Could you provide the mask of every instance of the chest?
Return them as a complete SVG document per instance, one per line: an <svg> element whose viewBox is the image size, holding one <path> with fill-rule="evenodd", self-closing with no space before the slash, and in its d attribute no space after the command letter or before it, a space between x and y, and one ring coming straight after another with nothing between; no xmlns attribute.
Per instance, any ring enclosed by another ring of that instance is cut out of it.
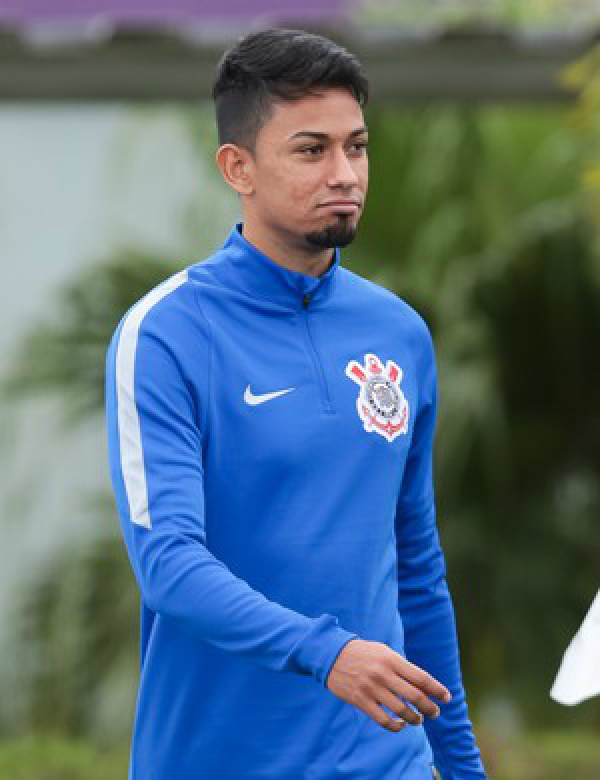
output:
<svg viewBox="0 0 600 780"><path fill-rule="evenodd" d="M317 309L297 312L283 317L260 317L239 315L235 327L215 326L210 386L210 413L212 441L219 459L233 458L243 462L246 468L270 469L279 474L305 469L307 463L319 463L333 472L338 464L352 462L359 467L387 471L399 480L410 445L418 399L419 382L411 347L393 327L386 328L374 317L335 316L337 312Z"/></svg>

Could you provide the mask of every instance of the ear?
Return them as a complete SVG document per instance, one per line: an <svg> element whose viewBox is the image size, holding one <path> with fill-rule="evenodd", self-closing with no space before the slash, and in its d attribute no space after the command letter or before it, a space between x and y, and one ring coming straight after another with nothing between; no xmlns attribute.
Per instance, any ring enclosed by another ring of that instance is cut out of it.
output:
<svg viewBox="0 0 600 780"><path fill-rule="evenodd" d="M241 195L250 195L254 193L254 189L252 176L253 166L252 156L248 150L234 144L228 143L220 146L216 153L216 162L226 182Z"/></svg>

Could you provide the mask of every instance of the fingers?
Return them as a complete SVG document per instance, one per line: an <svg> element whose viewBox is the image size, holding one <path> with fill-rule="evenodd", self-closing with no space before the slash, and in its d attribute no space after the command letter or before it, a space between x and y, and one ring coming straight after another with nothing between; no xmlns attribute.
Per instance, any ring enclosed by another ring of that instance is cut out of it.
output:
<svg viewBox="0 0 600 780"><path fill-rule="evenodd" d="M392 692L383 688L377 695L378 701L409 724L414 725L421 725L424 719L422 711L416 711L405 701L397 696Z"/></svg>
<svg viewBox="0 0 600 780"><path fill-rule="evenodd" d="M401 697L414 706L418 712L425 716L432 718L437 717L440 713L439 707L420 690L404 680L394 677L387 680L387 687L395 694Z"/></svg>
<svg viewBox="0 0 600 780"><path fill-rule="evenodd" d="M416 725L422 724L424 717L437 717L440 713L440 708L430 697L443 702L450 701L451 695L447 688L424 670L415 665L383 643L356 639L346 644L330 671L328 682L329 690L337 696L360 709L382 727L395 732L402 730L407 724Z"/></svg>
<svg viewBox="0 0 600 780"><path fill-rule="evenodd" d="M391 676L378 685L363 689L362 694L354 703L383 727L391 731L399 731L407 724L418 726L422 724L425 716L436 717L439 713L439 708L420 691L404 681L399 683L398 678ZM381 707L384 706L399 718L394 718Z"/></svg>
<svg viewBox="0 0 600 780"><path fill-rule="evenodd" d="M398 676L409 683L420 691L443 702L448 702L451 698L451 694L449 690L433 677L419 667L413 664L404 658L396 656L394 660L394 668Z"/></svg>
<svg viewBox="0 0 600 780"><path fill-rule="evenodd" d="M369 700L361 709L377 723L384 728L393 732L398 732L405 728L407 724L403 719L396 719L385 712L377 702Z"/></svg>

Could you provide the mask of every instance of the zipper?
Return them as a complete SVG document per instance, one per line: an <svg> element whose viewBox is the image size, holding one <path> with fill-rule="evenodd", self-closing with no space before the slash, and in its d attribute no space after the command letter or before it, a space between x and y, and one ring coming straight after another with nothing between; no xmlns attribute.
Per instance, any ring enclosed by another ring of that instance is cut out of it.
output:
<svg viewBox="0 0 600 780"><path fill-rule="evenodd" d="M302 309L303 317L307 339L312 360L317 375L322 397L324 409L326 413L333 414L334 412L324 370L313 340L309 324L308 309L310 302L310 293L304 293L302 300Z"/></svg>

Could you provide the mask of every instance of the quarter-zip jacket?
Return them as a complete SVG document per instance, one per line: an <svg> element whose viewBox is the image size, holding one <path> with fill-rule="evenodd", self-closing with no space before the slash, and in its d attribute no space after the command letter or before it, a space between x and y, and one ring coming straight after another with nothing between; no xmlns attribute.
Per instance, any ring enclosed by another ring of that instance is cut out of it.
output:
<svg viewBox="0 0 600 780"><path fill-rule="evenodd" d="M111 474L125 543L141 596L140 682L133 728L129 780L430 780L433 760L445 780L485 778L465 704L453 613L436 526L431 462L436 408L435 362L431 339L424 321L399 297L340 266L340 251L320 278L282 268L247 242L237 224L220 251L164 281L128 311L113 334L106 361L106 413ZM438 719L392 734L360 710L335 696L326 686L328 673L344 645L355 637L383 643L429 671L453 692Z"/></svg>

